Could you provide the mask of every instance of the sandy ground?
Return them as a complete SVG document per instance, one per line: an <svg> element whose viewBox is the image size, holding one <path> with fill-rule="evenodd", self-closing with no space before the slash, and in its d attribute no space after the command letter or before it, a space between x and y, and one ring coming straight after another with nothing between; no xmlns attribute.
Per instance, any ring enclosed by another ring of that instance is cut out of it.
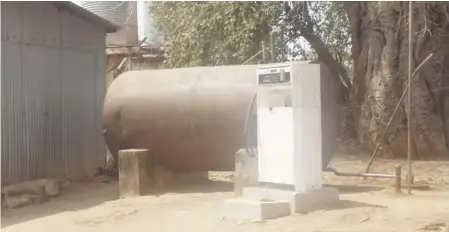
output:
<svg viewBox="0 0 449 232"><path fill-rule="evenodd" d="M195 231L199 232L214 231L286 231L307 232L318 231L335 232L352 231L356 232L419 231L440 231L444 223L449 223L449 162L429 162L415 163L415 172L417 181L430 183L431 191L413 191L413 195L395 195L389 181L385 180L363 180L359 178L341 177L325 174L325 183L339 188L341 201L330 206L326 209L303 215L298 215L257 223L240 223L222 219L221 211L224 199L232 197L232 183L215 181L200 184L158 196L149 196L125 199L118 199L117 183L103 183L98 179L80 181L63 190L61 196L43 204L12 210L2 210L2 231L8 232L17 231L90 231L100 232L129 231L135 232L144 231ZM338 157L332 161L332 166L342 171L360 171L364 169L364 161L346 156L344 158ZM371 171L393 173L394 166L401 161L378 161ZM211 180L232 179L232 173L211 173Z"/></svg>

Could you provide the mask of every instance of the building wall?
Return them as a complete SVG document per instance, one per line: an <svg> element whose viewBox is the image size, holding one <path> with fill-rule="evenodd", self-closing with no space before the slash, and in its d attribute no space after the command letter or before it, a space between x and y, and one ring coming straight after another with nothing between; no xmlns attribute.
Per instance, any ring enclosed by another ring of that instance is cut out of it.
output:
<svg viewBox="0 0 449 232"><path fill-rule="evenodd" d="M148 59L142 58L140 59L132 59L130 63L130 70L149 70L164 69L164 64L162 59Z"/></svg>
<svg viewBox="0 0 449 232"><path fill-rule="evenodd" d="M76 178L92 175L104 163L105 147L102 136L101 113L106 86L104 81L106 60L105 53L105 29L93 25L63 10L58 10L52 3L36 2L1 2L1 9L1 59L2 64L1 77L1 108L2 112L1 125L1 176L3 184L45 177Z"/></svg>

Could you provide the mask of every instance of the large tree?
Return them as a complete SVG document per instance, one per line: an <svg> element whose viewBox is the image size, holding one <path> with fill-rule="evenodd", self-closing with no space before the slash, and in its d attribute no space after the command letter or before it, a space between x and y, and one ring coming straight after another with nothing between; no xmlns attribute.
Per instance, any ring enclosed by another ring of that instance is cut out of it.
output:
<svg viewBox="0 0 449 232"><path fill-rule="evenodd" d="M359 139L363 144L373 145L379 138L399 99L407 83L409 43L408 34L408 2L347 2L345 6L351 24L352 46L352 55L354 62L353 100L357 103L357 107ZM433 156L448 156L449 138L449 75L447 71L448 41L448 2L413 2L413 48L412 69L416 68L430 53L434 53L433 58L427 62L412 81L413 89L412 96L413 104L410 110L405 100L402 105L388 135L383 150L385 155L404 156L407 150L407 122L411 115L414 154L422 158Z"/></svg>
<svg viewBox="0 0 449 232"><path fill-rule="evenodd" d="M346 116L352 119L353 134L364 148L372 150L379 140L407 83L408 71L408 2L362 2L215 2L163 3L155 4L152 9L157 21L167 36L167 64L172 67L203 65L237 64L242 62L260 50L260 42L267 42L270 31L274 29L279 30L278 52L281 58L303 55L304 58L316 54L320 60L329 66L345 88ZM414 153L421 158L432 156L448 156L449 138L449 88L448 25L449 19L448 2L413 2L413 69L431 53L435 53L433 58L426 63L413 80L413 107L410 111L406 101L402 102L398 112L387 136L382 151L385 156L405 156L407 149L407 121L412 115ZM313 49L308 55L303 46L297 46L300 39L306 39ZM288 43L294 45L285 47Z"/></svg>
<svg viewBox="0 0 449 232"><path fill-rule="evenodd" d="M166 38L165 50L166 58L165 62L167 67L180 67L237 64L242 63L260 50L262 41L268 41L272 27L275 24L282 5L277 2L219 2L156 2L152 4L150 9L155 19Z"/></svg>

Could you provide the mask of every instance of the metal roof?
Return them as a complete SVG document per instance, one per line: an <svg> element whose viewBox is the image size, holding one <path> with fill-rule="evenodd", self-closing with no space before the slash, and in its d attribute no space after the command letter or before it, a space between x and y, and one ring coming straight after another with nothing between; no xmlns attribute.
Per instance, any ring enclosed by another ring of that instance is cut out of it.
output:
<svg viewBox="0 0 449 232"><path fill-rule="evenodd" d="M66 10L79 17L91 23L105 28L107 33L113 33L117 31L120 27L117 25L91 12L76 4L69 1L56 1L54 2L50 2L60 9Z"/></svg>

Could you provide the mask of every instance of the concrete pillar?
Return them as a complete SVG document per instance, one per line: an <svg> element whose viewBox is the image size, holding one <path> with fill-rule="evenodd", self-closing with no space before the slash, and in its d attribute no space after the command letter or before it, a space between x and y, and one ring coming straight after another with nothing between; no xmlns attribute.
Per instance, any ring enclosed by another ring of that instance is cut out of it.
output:
<svg viewBox="0 0 449 232"><path fill-rule="evenodd" d="M257 154L252 155L248 153L246 149L241 149L236 152L235 157L235 173L234 192L235 196L241 196L243 193L243 188L248 187L254 187L258 185L258 165Z"/></svg>
<svg viewBox="0 0 449 232"><path fill-rule="evenodd" d="M119 193L120 197L141 196L149 193L153 190L152 188L154 185L153 174L155 165L153 155L149 150L143 149L131 149L129 150L123 150L119 151L118 157L119 185Z"/></svg>

